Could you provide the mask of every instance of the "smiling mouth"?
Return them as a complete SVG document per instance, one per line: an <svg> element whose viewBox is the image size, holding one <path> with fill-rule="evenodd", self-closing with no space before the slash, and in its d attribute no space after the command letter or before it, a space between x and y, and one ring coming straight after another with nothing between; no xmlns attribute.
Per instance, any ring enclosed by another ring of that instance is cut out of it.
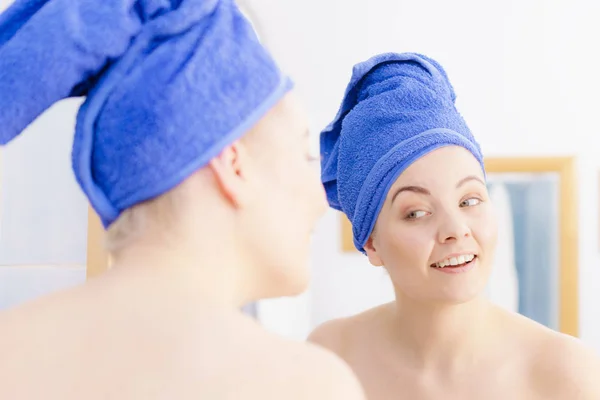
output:
<svg viewBox="0 0 600 400"><path fill-rule="evenodd" d="M444 268L459 268L468 265L477 259L477 255L471 254L465 254L467 255L462 255L458 257L452 257L447 259L430 265L430 267L439 269Z"/></svg>

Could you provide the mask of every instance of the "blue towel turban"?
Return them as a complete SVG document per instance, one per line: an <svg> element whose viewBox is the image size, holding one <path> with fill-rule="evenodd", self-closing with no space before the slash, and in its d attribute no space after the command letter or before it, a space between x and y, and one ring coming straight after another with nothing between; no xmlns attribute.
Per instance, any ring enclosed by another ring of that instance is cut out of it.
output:
<svg viewBox="0 0 600 400"><path fill-rule="evenodd" d="M123 210L168 191L220 153L226 146L240 137L289 91L293 84L280 71L233 0L17 0L0 18L0 145L12 140L53 103L69 97L85 96L86 100L78 114L72 156L73 169L77 180L106 227L116 220Z"/></svg>
<svg viewBox="0 0 600 400"><path fill-rule="evenodd" d="M455 93L443 68L435 61L419 54L407 53L399 54L388 53L378 55L355 66L340 108L333 122L321 132L322 179L330 206L346 214L352 224L355 247L364 253L364 247L372 232L377 218L391 186L402 172L418 159L436 149L451 145L461 146L471 152L483 167L483 159L480 148L463 119L455 107Z"/></svg>

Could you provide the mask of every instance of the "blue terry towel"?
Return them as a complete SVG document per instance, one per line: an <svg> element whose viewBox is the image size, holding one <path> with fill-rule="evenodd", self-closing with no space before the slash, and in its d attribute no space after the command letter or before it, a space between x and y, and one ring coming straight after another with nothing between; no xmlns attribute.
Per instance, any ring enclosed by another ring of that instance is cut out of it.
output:
<svg viewBox="0 0 600 400"><path fill-rule="evenodd" d="M78 114L72 157L73 169L78 182L107 228L127 208L168 191L204 165L258 121L292 86L291 81L281 73L276 64L259 42L251 26L232 0L17 0L0 18L0 144L7 144L53 103L68 97L87 96Z"/></svg>
<svg viewBox="0 0 600 400"><path fill-rule="evenodd" d="M355 248L364 253L364 246L370 236L390 187L404 170L419 158L440 147L451 145L462 146L471 152L483 166L483 159L480 148L463 119L455 107L455 93L443 68L435 61L422 55L411 53L384 53L355 65L340 108L333 122L321 132L322 178L330 206L345 213L352 223Z"/></svg>

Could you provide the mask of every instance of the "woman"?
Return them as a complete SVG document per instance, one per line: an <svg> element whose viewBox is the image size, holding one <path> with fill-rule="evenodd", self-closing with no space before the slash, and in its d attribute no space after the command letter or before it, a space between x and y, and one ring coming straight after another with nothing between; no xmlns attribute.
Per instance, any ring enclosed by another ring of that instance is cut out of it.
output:
<svg viewBox="0 0 600 400"><path fill-rule="evenodd" d="M478 145L454 105L455 95L442 67L432 59L416 54L381 54L356 66L338 116L322 134L322 180L331 206L344 212L352 222L355 246L367 256L371 264L386 268L395 289L395 301L348 318L327 322L313 332L309 339L332 350L346 360L360 379L369 399L600 399L600 385L596 380L600 374L599 361L576 340L550 330L519 315L506 312L487 301L483 295L495 249L497 225L486 187L482 153Z"/></svg>
<svg viewBox="0 0 600 400"><path fill-rule="evenodd" d="M0 315L0 399L363 399L360 385L340 359L313 346L295 343L270 335L238 311L243 304L263 298L298 294L307 286L307 258L311 229L325 207L325 197L310 156L305 117L292 92L289 80L282 75L232 0L186 0L174 2L159 0L62 0L28 1L17 1L0 19L0 144L7 144L44 110L65 97L87 96L79 112L73 150L73 169L77 180L106 227L113 264L110 272L81 286L24 305Z"/></svg>

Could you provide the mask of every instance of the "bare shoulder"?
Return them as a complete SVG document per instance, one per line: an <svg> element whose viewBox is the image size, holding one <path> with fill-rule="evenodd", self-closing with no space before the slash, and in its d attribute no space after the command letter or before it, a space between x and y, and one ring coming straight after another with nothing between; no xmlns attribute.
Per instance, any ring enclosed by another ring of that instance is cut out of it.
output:
<svg viewBox="0 0 600 400"><path fill-rule="evenodd" d="M98 324L85 324L85 314L76 307L43 303L0 315L0 355L0 398L16 398L16 393L32 398L41 398L43 389L49 397L66 399L75 398L99 399L109 388L101 382L111 381L124 391L121 397L135 398L124 393L137 393L143 385L129 377L127 371L136 370L139 380L149 376L166 376L160 383L160 392L167 396L155 394L143 398L180 398L195 392L201 398L224 398L314 400L364 400L362 389L350 369L333 353L304 342L290 341L267 332L254 321L242 316L227 316L209 313L196 319L197 323L187 323L194 318L179 319L172 315L154 313L153 326L158 318L162 320L164 329L153 328L145 324L146 319L127 319L128 324L113 324L124 319L122 313L95 312L107 319ZM102 373L103 379L93 379L94 374L85 373L97 365L112 365ZM71 381L78 381L87 392L68 395ZM98 330L96 325L112 327L107 330ZM158 362L168 356L169 363ZM71 380L67 382L59 378L69 376ZM54 345L50 348L46 345L50 340ZM28 385L34 380L40 385ZM76 324L72 321L84 321Z"/></svg>
<svg viewBox="0 0 600 400"><path fill-rule="evenodd" d="M362 388L357 378L346 363L339 357L332 352L309 343L294 343L288 345L288 349L282 353L291 361L289 365L290 371L288 375L294 377L292 384L295 386L295 393L288 390L290 386L286 384L283 388L285 392L285 398L302 399L341 399L364 400L365 396ZM279 370L281 364L273 366Z"/></svg>
<svg viewBox="0 0 600 400"><path fill-rule="evenodd" d="M587 346L581 341L573 337L555 332L551 332L540 344L538 355L534 367L536 379L540 386L552 391L548 395L556 398L583 399L600 399L600 362L600 358L596 351Z"/></svg>
<svg viewBox="0 0 600 400"><path fill-rule="evenodd" d="M339 399L364 400L364 395L361 386L351 370L337 355L330 351L306 342L289 340L265 331L261 328L250 342L245 340L243 352L244 365L233 377L229 368L229 377L243 384L251 384L244 390L245 398L256 398L248 395L254 393L257 399L278 399L283 398L292 400ZM252 375L252 379L247 378Z"/></svg>
<svg viewBox="0 0 600 400"><path fill-rule="evenodd" d="M12 351L22 351L22 349L12 347L16 343L25 343L29 342L31 347L36 344L35 338L42 336L47 336L60 333L61 328L66 324L82 316L76 312L81 309L80 304L72 302L65 302L61 299L64 297L57 294L53 294L48 296L30 301L9 309L0 312L0 346L4 346L5 353Z"/></svg>
<svg viewBox="0 0 600 400"><path fill-rule="evenodd" d="M218 334L212 337L210 348L203 346L196 359L209 369L203 374L202 381L209 385L215 376L219 376L223 384L212 393L223 390L234 398L259 399L320 400L364 400L364 395L358 380L348 366L334 353L306 342L290 340L267 331L254 321L245 317L239 317L224 329L219 329ZM198 377L194 377L194 382L199 382ZM206 359L212 360L207 364Z"/></svg>
<svg viewBox="0 0 600 400"><path fill-rule="evenodd" d="M308 337L308 341L328 349L340 355L343 354L345 346L347 341L346 332L352 324L352 320L349 318L341 318L339 319L331 320L324 323L315 328Z"/></svg>
<svg viewBox="0 0 600 400"><path fill-rule="evenodd" d="M508 312L502 309L494 308L494 312L498 319L498 328L502 333L503 340L507 343L511 343L510 353L519 354L520 365L523 369L522 373L527 377L527 382L531 389L541 397L547 399L600 399L600 385L596 383L600 373L600 359L595 351L587 346L580 340L571 336L557 332L537 322L518 314Z"/></svg>
<svg viewBox="0 0 600 400"><path fill-rule="evenodd" d="M362 342L361 338L363 333L367 333L372 334L377 326L382 323L383 317L389 310L392 305L391 303L370 309L354 316L327 321L316 328L308 337L308 341L328 349L343 357L356 341Z"/></svg>
<svg viewBox="0 0 600 400"><path fill-rule="evenodd" d="M81 320L82 314L75 312L80 305L74 304L72 308L56 306L62 302L61 296L51 295L5 310L0 313L0 370L0 398L14 398L22 396L26 398L33 398L37 395L42 395L41 390L50 386L48 382L54 372L57 376L62 367L57 370L55 361L68 358L66 344L72 344L71 348L77 345L78 336L74 336L76 321ZM38 383L31 386L32 380ZM52 342L52 346L47 345Z"/></svg>

